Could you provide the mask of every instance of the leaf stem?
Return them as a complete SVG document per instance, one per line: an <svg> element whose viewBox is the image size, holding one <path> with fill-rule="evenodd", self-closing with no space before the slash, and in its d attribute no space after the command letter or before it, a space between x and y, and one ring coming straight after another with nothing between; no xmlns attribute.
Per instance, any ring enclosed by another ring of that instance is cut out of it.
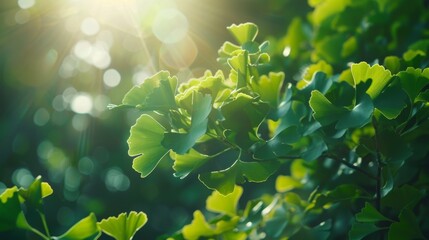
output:
<svg viewBox="0 0 429 240"><path fill-rule="evenodd" d="M374 116L372 119L372 123L375 131L375 147L376 151L375 154L375 160L377 167L377 171L376 192L376 197L375 201L376 201L375 205L377 210L381 213L381 209L382 187L382 165L380 155L379 145L378 132L379 134L377 121ZM384 239L384 231L380 231L380 240Z"/></svg>
<svg viewBox="0 0 429 240"><path fill-rule="evenodd" d="M324 156L335 160L356 171L363 174L368 177L372 179L377 181L378 179L378 178L370 173L359 167L352 164L353 163L347 162L344 158L340 158L334 155L333 155L329 154L331 155L326 155Z"/></svg>
<svg viewBox="0 0 429 240"><path fill-rule="evenodd" d="M372 122L375 132L375 150L376 148L375 156L375 160L377 167L377 173L376 192L376 208L379 212L381 208L381 193L382 185L381 187L382 181L382 165L380 157L379 143L378 134L377 122L374 116Z"/></svg>
<svg viewBox="0 0 429 240"><path fill-rule="evenodd" d="M50 234L46 219L45 214L39 211L38 212L39 214L42 222L43 224L44 229L47 236L49 238L51 237Z"/></svg>
<svg viewBox="0 0 429 240"><path fill-rule="evenodd" d="M30 226L29 229L31 231L42 238L42 239L47 240L49 240L52 239L41 232L37 229L33 227Z"/></svg>

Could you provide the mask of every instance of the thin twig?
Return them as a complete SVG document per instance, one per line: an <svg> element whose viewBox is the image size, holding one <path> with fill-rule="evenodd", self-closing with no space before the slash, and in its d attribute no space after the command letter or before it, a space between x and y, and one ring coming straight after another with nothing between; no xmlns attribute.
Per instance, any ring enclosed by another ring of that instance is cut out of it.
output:
<svg viewBox="0 0 429 240"><path fill-rule="evenodd" d="M377 180L377 177L368 172L361 168L352 164L353 163L348 162L344 159L338 157L334 155L326 155L324 156L335 160L356 171L365 175L370 178L374 180Z"/></svg>

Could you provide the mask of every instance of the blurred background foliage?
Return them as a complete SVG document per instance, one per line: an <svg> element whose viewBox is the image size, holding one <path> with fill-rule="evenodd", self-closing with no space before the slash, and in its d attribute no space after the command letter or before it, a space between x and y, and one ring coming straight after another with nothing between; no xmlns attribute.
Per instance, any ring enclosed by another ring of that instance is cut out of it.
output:
<svg viewBox="0 0 429 240"><path fill-rule="evenodd" d="M292 18L298 16L305 17L310 8L305 1L297 0L274 1L240 0L230 1L164 0L160 1L150 0L71 0L59 1L37 0L9 0L0 2L0 99L2 103L0 118L0 192L13 185L27 187L37 175L42 175L57 191L47 202L46 212L49 224L59 233L90 212L94 212L99 219L130 210L145 211L151 220L139 234L150 240L164 233L175 231L192 219L192 211L203 208L210 191L194 179L180 180L174 178L169 164L160 167L149 177L143 180L131 167L131 159L127 154L129 129L139 114L130 110L108 111L106 107L109 103L118 103L129 88L162 69L167 69L184 81L193 76L200 76L207 69L215 70L223 67L216 62L217 51L224 41L231 38L225 28L231 24L252 21L260 26L260 36L272 36L279 39L284 35ZM261 192L275 191L271 181L265 184L251 186L250 197L259 196Z"/></svg>

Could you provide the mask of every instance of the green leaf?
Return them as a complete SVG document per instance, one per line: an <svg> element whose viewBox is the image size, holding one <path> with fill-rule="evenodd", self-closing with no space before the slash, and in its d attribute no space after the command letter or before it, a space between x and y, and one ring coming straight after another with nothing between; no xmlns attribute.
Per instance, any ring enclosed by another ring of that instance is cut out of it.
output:
<svg viewBox="0 0 429 240"><path fill-rule="evenodd" d="M265 223L264 229L267 234L267 238L270 239L279 239L285 228L290 222L290 219L288 219L288 211L284 205L285 204L277 204L279 205L275 206L275 211L273 211L272 217L268 218Z"/></svg>
<svg viewBox="0 0 429 240"><path fill-rule="evenodd" d="M405 208L413 209L416 204L423 198L424 194L418 189L412 186L408 185L404 185L402 186L394 189L382 199L382 205L388 207L390 207L394 209L399 212L400 212Z"/></svg>
<svg viewBox="0 0 429 240"><path fill-rule="evenodd" d="M184 226L182 232L185 238L185 239L192 240L196 240L201 238L199 237L206 237L214 235L216 232L207 222L204 216L201 212L201 211L198 210L194 212L193 217L191 224Z"/></svg>
<svg viewBox="0 0 429 240"><path fill-rule="evenodd" d="M232 101L227 103L221 107L221 112L225 119L222 122L223 127L230 130L233 134L231 136L231 140L237 143L240 147L247 148L255 142L251 139L256 137L256 129L261 123L267 115L269 110L269 105L254 98L249 95L242 93L238 93Z"/></svg>
<svg viewBox="0 0 429 240"><path fill-rule="evenodd" d="M294 178L289 176L279 175L281 176L278 176L275 183L275 187L277 192L286 192L296 188L300 188L304 185L301 182Z"/></svg>
<svg viewBox="0 0 429 240"><path fill-rule="evenodd" d="M392 76L390 71L385 69L383 66L376 64L372 66L365 62L361 62L357 64L352 64L351 70L355 85L357 85L361 82L366 82L369 78L372 82L366 93L373 99L374 99L382 92L385 87L389 83Z"/></svg>
<svg viewBox="0 0 429 240"><path fill-rule="evenodd" d="M280 157L287 157L290 155L295 153L293 145L295 143L303 137L297 132L297 127L292 126L285 129L271 139L266 142L267 143L258 144L254 146L254 158L262 160L274 159Z"/></svg>
<svg viewBox="0 0 429 240"><path fill-rule="evenodd" d="M236 51L238 51L236 52L242 51L241 47L234 44L228 41L226 41L221 47L218 52L218 54L222 57L229 57L235 55Z"/></svg>
<svg viewBox="0 0 429 240"><path fill-rule="evenodd" d="M211 156L203 154L199 152L192 148L191 148L189 152L187 154L181 155L177 154L173 152L170 152L170 156L174 161L173 168L175 171L174 176L182 179L189 175L190 173L206 163L207 161L211 159Z"/></svg>
<svg viewBox="0 0 429 240"><path fill-rule="evenodd" d="M144 80L144 81L141 85L135 86L125 95L122 101L122 106L130 106L135 107L139 109L146 110L151 110L168 109L172 108L176 106L174 95L177 84L177 77L171 77L167 71L161 71L156 74Z"/></svg>
<svg viewBox="0 0 429 240"><path fill-rule="evenodd" d="M227 28L232 34L239 44L242 45L248 42L250 42L254 41L258 33L258 28L255 24L251 23L247 22L249 23L238 24L240 25L233 24Z"/></svg>
<svg viewBox="0 0 429 240"><path fill-rule="evenodd" d="M250 80L249 68L248 63L248 53L249 52L245 51L238 54L228 59L228 63L233 71L237 74L237 82L236 89L239 89L247 86L247 84Z"/></svg>
<svg viewBox="0 0 429 240"><path fill-rule="evenodd" d="M244 183L246 180L250 182L262 182L267 180L279 167L279 163L274 161L266 162L245 162L237 160L232 166L226 169L220 171L216 171L208 173L204 173L199 175L199 179L208 189L216 190L223 195L227 195L234 191L235 183Z"/></svg>
<svg viewBox="0 0 429 240"><path fill-rule="evenodd" d="M305 101L308 101L308 99L312 93L312 91L316 90L324 94L330 89L333 83L334 82L330 79L332 78L327 78L327 74L321 71L316 71L312 76L310 82L302 88L298 97L302 96Z"/></svg>
<svg viewBox="0 0 429 240"><path fill-rule="evenodd" d="M343 201L352 201L356 199L371 199L371 196L369 194L365 192L357 186L352 184L343 184L338 186L334 189L325 193L320 194L316 195L313 202L313 206L311 205L308 207L323 207L330 204Z"/></svg>
<svg viewBox="0 0 429 240"><path fill-rule="evenodd" d="M321 24L327 19L331 16L337 14L341 12L350 4L350 0L332 0L316 1L312 0L312 4L316 5L315 3L317 2L317 6L313 12L312 17L315 26L317 26Z"/></svg>
<svg viewBox="0 0 429 240"><path fill-rule="evenodd" d="M131 127L130 136L127 142L128 142L129 149L128 154L135 157L133 163L133 167L137 172L141 173L141 177L145 177L149 175L163 158L167 155L170 150L163 147L161 143L164 137L165 128L155 120L149 115L143 114L137 119L136 124Z"/></svg>
<svg viewBox="0 0 429 240"><path fill-rule="evenodd" d="M407 208L403 209L399 216L399 222L392 223L389 229L388 235L388 239L391 240L417 239L425 239L420 229L419 228L419 223L414 213L410 209Z"/></svg>
<svg viewBox="0 0 429 240"><path fill-rule="evenodd" d="M111 236L117 240L128 240L132 239L134 235L138 230L144 226L147 221L147 217L145 213L132 211L127 215L127 213L122 213L116 217L110 217L99 222L99 225L102 231L108 235Z"/></svg>
<svg viewBox="0 0 429 240"><path fill-rule="evenodd" d="M243 192L243 188L239 186L235 186L233 192L225 196L216 191L215 191L207 198L206 202L206 206L207 210L218 213L230 215L228 216L235 216L237 213L237 208L238 202Z"/></svg>
<svg viewBox="0 0 429 240"><path fill-rule="evenodd" d="M260 77L259 81L252 81L251 86L253 90L257 93L258 93L261 98L261 100L269 103L271 107L276 108L278 107L279 101L280 90L283 82L284 80L284 74L283 72L275 73L270 72L268 76L264 75Z"/></svg>
<svg viewBox="0 0 429 240"><path fill-rule="evenodd" d="M348 111L346 108L333 105L320 91L316 90L315 90L311 92L311 97L309 101L310 105L310 106L314 112L313 117L320 123L324 126L328 125L337 121L347 113Z"/></svg>
<svg viewBox="0 0 429 240"><path fill-rule="evenodd" d="M42 182L41 185L42 198L44 198L51 195L52 193L53 195L53 190L51 186L46 182Z"/></svg>
<svg viewBox="0 0 429 240"><path fill-rule="evenodd" d="M402 89L398 86L389 86L380 94L374 102L375 107L387 118L391 120L399 116L403 109L407 108L407 102L406 100L407 96Z"/></svg>
<svg viewBox="0 0 429 240"><path fill-rule="evenodd" d="M26 189L21 188L19 191L20 196L24 198L26 202L30 204L31 206L40 211L42 211L43 205L43 198L52 194L54 192L53 191L49 184L45 182L42 182L41 177L42 176L37 176L30 186Z"/></svg>
<svg viewBox="0 0 429 240"><path fill-rule="evenodd" d="M15 186L7 189L0 195L0 232L10 230L17 228L26 229L30 229L31 227L27 222L23 212L21 208L19 197L19 189Z"/></svg>
<svg viewBox="0 0 429 240"><path fill-rule="evenodd" d="M206 133L208 121L208 117L212 109L212 99L210 95L200 93L194 91L192 95L192 109L189 109L191 117L191 123L189 128L186 133L179 133L173 132L165 133L164 138L162 141L162 145L166 148L174 151L179 154L184 154L190 150L195 144L198 139Z"/></svg>
<svg viewBox="0 0 429 240"><path fill-rule="evenodd" d="M401 65L400 58L399 58L395 56L387 56L384 60L383 64L391 73L395 74L399 72L401 68Z"/></svg>
<svg viewBox="0 0 429 240"><path fill-rule="evenodd" d="M360 98L360 101L347 113L340 119L336 125L336 129L346 129L356 127L360 127L368 123L372 115L374 107L371 99L368 95L364 93Z"/></svg>
<svg viewBox="0 0 429 240"><path fill-rule="evenodd" d="M56 237L54 237L54 239L59 240L88 240L97 239L101 234L100 228L97 223L97 219L93 213L90 214L90 215L85 218L84 218L71 227L67 232L60 236Z"/></svg>
<svg viewBox="0 0 429 240"><path fill-rule="evenodd" d="M422 90L423 88L429 84L429 68L427 68L422 71L421 69L417 69L409 67L405 70L407 71L402 71L397 74L399 76L401 85L402 87L408 95L412 102L414 102L416 98Z"/></svg>
<svg viewBox="0 0 429 240"><path fill-rule="evenodd" d="M367 202L367 204L366 202L364 208L362 208L360 212L356 214L356 220L360 222L367 223L371 223L381 221L388 221L392 222L392 220L382 215L377 209Z"/></svg>
<svg viewBox="0 0 429 240"><path fill-rule="evenodd" d="M364 238L366 236L370 234L380 230L379 226L378 228L374 223L363 223L357 222L355 221L352 225L351 229L349 232L349 239L352 240L360 240Z"/></svg>

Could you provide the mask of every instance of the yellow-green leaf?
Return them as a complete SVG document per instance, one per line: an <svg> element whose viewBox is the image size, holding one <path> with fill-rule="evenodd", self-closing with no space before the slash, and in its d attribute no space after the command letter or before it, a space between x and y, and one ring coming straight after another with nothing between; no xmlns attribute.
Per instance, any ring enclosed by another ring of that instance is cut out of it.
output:
<svg viewBox="0 0 429 240"><path fill-rule="evenodd" d="M243 188L239 186L235 186L234 191L231 193L227 195L223 195L216 191L212 191L214 192L207 198L206 202L206 206L207 210L218 213L226 214L232 216L236 215L237 211L237 205L240 198L243 192Z"/></svg>
<svg viewBox="0 0 429 240"><path fill-rule="evenodd" d="M127 213L122 213L116 217L110 217L99 222L99 225L102 231L108 235L111 236L117 240L128 240L132 239L135 234L138 230L144 226L147 221L147 217L145 213L132 211L127 215Z"/></svg>

